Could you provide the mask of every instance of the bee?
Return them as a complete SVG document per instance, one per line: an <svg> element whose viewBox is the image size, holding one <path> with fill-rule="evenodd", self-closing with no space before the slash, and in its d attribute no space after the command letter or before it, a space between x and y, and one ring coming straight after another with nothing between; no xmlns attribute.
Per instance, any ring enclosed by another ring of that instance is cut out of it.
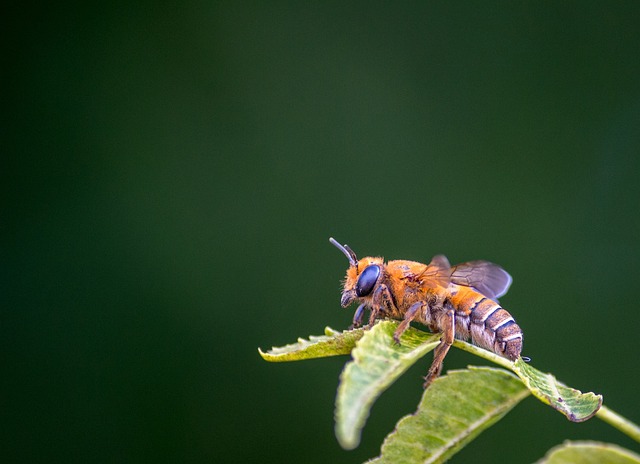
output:
<svg viewBox="0 0 640 464"><path fill-rule="evenodd" d="M402 320L392 336L399 345L401 336L413 321L423 324L435 333L442 333L441 341L434 351L434 359L424 379L425 389L441 373L443 361L454 339L470 340L474 344L513 361L521 355L524 334L508 311L500 306L497 299L507 292L512 281L511 276L499 266L487 261L471 261L451 266L445 255L436 255L429 264L405 260L384 261L383 257L366 257L359 260L348 245L342 245L330 237L330 242L343 252L349 261L341 298L342 308L354 302L360 303L354 314L352 327L359 327L362 323L366 309L370 311L368 327L372 326L376 319L387 318Z"/></svg>

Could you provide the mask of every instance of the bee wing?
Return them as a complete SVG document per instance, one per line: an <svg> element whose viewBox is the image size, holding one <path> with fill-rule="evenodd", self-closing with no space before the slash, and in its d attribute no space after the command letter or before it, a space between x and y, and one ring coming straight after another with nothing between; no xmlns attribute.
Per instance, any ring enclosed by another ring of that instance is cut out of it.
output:
<svg viewBox="0 0 640 464"><path fill-rule="evenodd" d="M426 281L427 285L447 287L451 281L451 268L448 259L443 255L435 255L425 269L421 274L421 277Z"/></svg>
<svg viewBox="0 0 640 464"><path fill-rule="evenodd" d="M494 300L506 294L512 282L511 276L501 267L493 263L486 261L472 261L455 265L451 269L451 282L456 284L475 288L479 292L491 299Z"/></svg>
<svg viewBox="0 0 640 464"><path fill-rule="evenodd" d="M437 255L432 258L432 259L429 265L431 266L435 266L440 267L447 270L451 267L450 263L448 259L445 255Z"/></svg>

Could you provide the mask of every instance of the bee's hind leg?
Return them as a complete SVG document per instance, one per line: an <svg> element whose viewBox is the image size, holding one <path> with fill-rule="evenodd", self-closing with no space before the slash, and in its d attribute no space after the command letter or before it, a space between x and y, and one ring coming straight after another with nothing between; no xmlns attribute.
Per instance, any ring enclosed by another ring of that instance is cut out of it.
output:
<svg viewBox="0 0 640 464"><path fill-rule="evenodd" d="M434 358L431 366L429 369L423 385L425 389L439 376L442 369L442 363L452 344L455 336L455 317L453 309L450 309L442 316L441 325L444 328L442 337L440 343L436 348L434 352Z"/></svg>
<svg viewBox="0 0 640 464"><path fill-rule="evenodd" d="M410 306L410 307L405 314L403 321L399 324L394 333L393 338L396 344L400 344L400 338L402 334L406 331L419 312L427 303L423 301L419 301Z"/></svg>

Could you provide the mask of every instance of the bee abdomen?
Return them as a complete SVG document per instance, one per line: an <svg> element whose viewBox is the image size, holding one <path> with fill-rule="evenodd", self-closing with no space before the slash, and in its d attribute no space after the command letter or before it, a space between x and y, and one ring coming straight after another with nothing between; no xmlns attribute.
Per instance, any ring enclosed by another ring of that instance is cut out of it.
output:
<svg viewBox="0 0 640 464"><path fill-rule="evenodd" d="M515 360L521 355L523 335L521 330L509 312L488 298L481 298L470 310L470 334L473 343L477 345L488 349L511 360Z"/></svg>
<svg viewBox="0 0 640 464"><path fill-rule="evenodd" d="M496 332L496 343L500 343L500 349L503 355L514 362L521 354L523 342L523 335L520 328L512 318L509 322L499 328Z"/></svg>

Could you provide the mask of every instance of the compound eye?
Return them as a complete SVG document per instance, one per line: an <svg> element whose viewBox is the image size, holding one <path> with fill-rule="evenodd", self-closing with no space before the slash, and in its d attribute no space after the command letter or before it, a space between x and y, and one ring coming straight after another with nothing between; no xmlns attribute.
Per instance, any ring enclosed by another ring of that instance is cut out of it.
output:
<svg viewBox="0 0 640 464"><path fill-rule="evenodd" d="M356 295L359 297L363 297L369 295L373 289L379 277L380 273L380 266L376 265L371 265L366 267L359 277L355 287Z"/></svg>

